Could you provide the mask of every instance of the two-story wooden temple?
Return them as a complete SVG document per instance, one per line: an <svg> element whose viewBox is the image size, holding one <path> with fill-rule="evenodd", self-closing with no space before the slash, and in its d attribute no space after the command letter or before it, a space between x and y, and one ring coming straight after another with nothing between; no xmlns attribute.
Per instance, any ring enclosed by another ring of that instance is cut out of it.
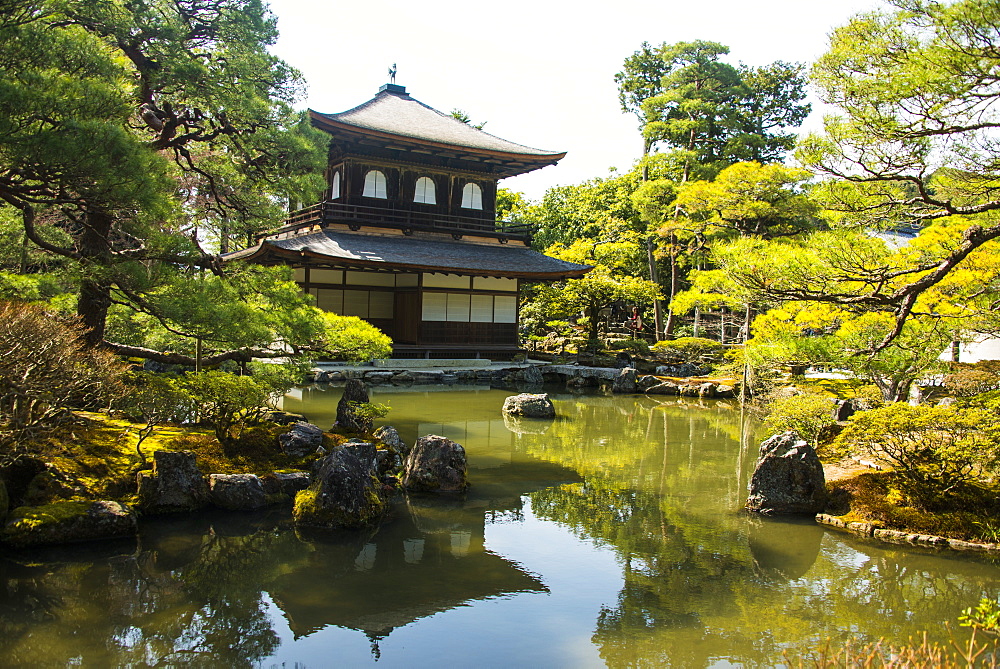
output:
<svg viewBox="0 0 1000 669"><path fill-rule="evenodd" d="M521 282L581 277L591 268L549 257L531 250L528 229L496 220L497 180L557 163L564 155L526 147L493 136L411 98L402 86L387 83L372 100L342 113L327 114L310 111L313 125L331 135L325 200L293 213L285 226L260 239L255 246L227 255L227 260L242 259L260 263L291 265L302 288L316 297L318 307L341 314L359 316L386 332L394 341L394 357L477 357L508 358L518 351L518 293Z"/></svg>

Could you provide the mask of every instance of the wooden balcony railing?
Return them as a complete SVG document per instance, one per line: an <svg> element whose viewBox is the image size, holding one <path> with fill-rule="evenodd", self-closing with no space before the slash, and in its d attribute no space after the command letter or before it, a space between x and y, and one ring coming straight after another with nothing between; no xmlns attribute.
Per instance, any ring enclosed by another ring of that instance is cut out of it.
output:
<svg viewBox="0 0 1000 669"><path fill-rule="evenodd" d="M510 239L530 240L529 225L467 217L423 212L345 204L333 202L323 202L291 213L284 226L268 234L275 234L293 231L316 224L337 223L360 226L368 226L438 232L449 232L453 234L476 234L501 235Z"/></svg>

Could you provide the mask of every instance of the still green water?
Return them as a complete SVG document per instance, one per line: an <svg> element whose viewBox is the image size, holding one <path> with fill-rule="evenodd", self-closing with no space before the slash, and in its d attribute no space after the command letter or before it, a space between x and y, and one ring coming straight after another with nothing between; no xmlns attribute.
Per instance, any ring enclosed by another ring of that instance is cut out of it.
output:
<svg viewBox="0 0 1000 669"><path fill-rule="evenodd" d="M21 559L0 559L0 666L195 666L228 667L432 666L493 667L774 666L785 649L808 650L828 639L903 640L926 629L934 639L947 640L944 622L1000 587L1000 568L990 561L944 552L897 548L822 529L813 523L756 519L740 512L760 436L734 406L624 397L553 394L560 417L554 421L504 421L499 412L507 391L467 388L374 389L373 400L391 405L390 422L407 441L430 433L446 435L467 447L472 488L465 497L400 499L383 525L370 531L338 533L322 538L296 536L285 509L264 514L219 514L145 521L138 544L81 546ZM326 428L332 422L340 388L308 389L285 404Z"/></svg>

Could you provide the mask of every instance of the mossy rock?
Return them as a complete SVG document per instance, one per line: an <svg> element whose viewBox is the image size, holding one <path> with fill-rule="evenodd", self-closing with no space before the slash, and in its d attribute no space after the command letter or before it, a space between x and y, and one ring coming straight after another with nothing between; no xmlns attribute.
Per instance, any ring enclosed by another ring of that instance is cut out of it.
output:
<svg viewBox="0 0 1000 669"><path fill-rule="evenodd" d="M29 547L134 536L137 528L136 516L131 509L113 501L58 501L46 505L30 507L20 507L12 511L0 537L7 543L16 547Z"/></svg>
<svg viewBox="0 0 1000 669"><path fill-rule="evenodd" d="M372 443L355 443L335 448L324 460L309 488L296 494L293 516L296 525L328 529L365 527L380 520L386 508L386 501L382 493L382 485L377 476L376 449Z"/></svg>

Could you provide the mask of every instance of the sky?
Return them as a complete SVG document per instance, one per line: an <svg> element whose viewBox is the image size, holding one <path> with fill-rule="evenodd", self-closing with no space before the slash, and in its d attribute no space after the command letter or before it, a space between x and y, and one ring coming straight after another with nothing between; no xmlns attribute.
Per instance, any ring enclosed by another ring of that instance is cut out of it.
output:
<svg viewBox="0 0 1000 669"><path fill-rule="evenodd" d="M543 0L508 0L501 2L426 0L366 0L345 3L326 0L269 0L282 35L272 51L302 72L309 88L302 105L328 114L344 111L371 99L388 79L389 66L397 64L397 84L405 86L411 96L445 113L457 108L466 112L474 123L487 122L483 130L513 142L568 154L559 164L500 182L536 201L550 188L608 175L611 168L627 171L642 151L637 118L621 111L614 77L624 62L645 40L655 45L700 39L719 42L730 47L729 63L759 66L778 60L811 63L827 49L829 33L856 13L886 6L879 0L627 0L596 3ZM823 109L817 103L804 128L818 129Z"/></svg>

